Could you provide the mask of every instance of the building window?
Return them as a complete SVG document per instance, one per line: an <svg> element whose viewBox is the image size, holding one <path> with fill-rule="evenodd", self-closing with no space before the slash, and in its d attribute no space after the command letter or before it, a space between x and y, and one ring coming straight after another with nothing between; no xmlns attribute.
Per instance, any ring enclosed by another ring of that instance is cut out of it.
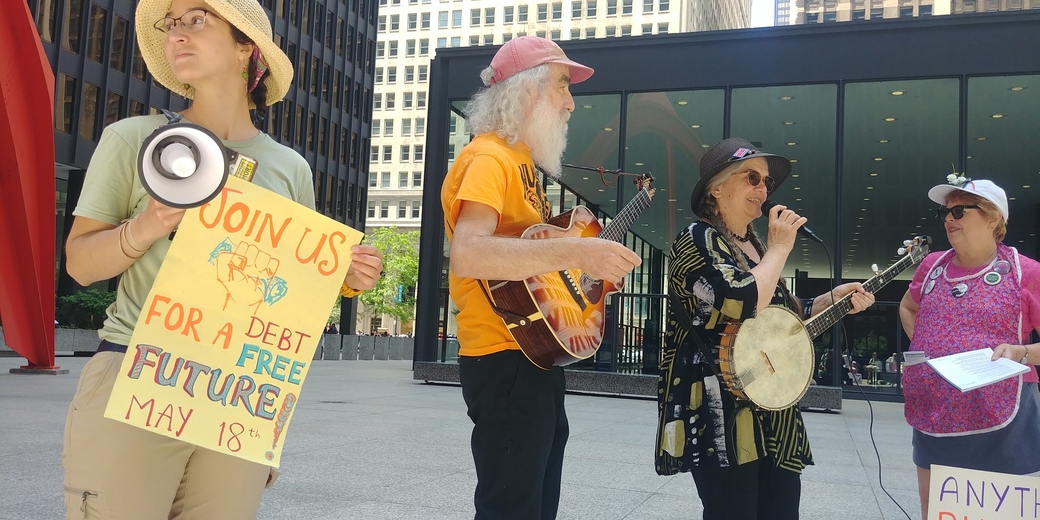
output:
<svg viewBox="0 0 1040 520"><path fill-rule="evenodd" d="M425 118L416 118L415 123L415 136L423 136L425 132Z"/></svg>
<svg viewBox="0 0 1040 520"><path fill-rule="evenodd" d="M406 41L406 52L405 56L408 58L413 58L416 54L416 40L411 39Z"/></svg>
<svg viewBox="0 0 1040 520"><path fill-rule="evenodd" d="M429 53L429 39L419 39L419 56L427 56Z"/></svg>
<svg viewBox="0 0 1040 520"><path fill-rule="evenodd" d="M82 13L83 9L82 0L67 0L65 7L62 46L65 50L78 54L81 52L81 43L80 34Z"/></svg>
<svg viewBox="0 0 1040 520"><path fill-rule="evenodd" d="M607 0L607 16L617 16L617 0Z"/></svg>
<svg viewBox="0 0 1040 520"><path fill-rule="evenodd" d="M88 82L84 82L82 111L80 115L79 136L83 140L93 141L97 141L97 111L100 100L100 89L96 86Z"/></svg>
<svg viewBox="0 0 1040 520"><path fill-rule="evenodd" d="M918 8L918 16L930 16L932 13L932 5L920 5ZM1040 6L1040 4L1036 5Z"/></svg>
<svg viewBox="0 0 1040 520"><path fill-rule="evenodd" d="M59 73L59 78L56 86L57 92L55 96L58 104L56 108L55 129L60 132L70 134L73 120L77 107L76 105L78 81L76 77L63 73Z"/></svg>
<svg viewBox="0 0 1040 520"><path fill-rule="evenodd" d="M481 11L478 7L477 9L471 9L471 18L470 25L474 27L480 26L481 22Z"/></svg>
<svg viewBox="0 0 1040 520"><path fill-rule="evenodd" d="M449 15L449 11L440 11L438 14L439 20L438 27L441 29L447 29L448 27Z"/></svg>
<svg viewBox="0 0 1040 520"><path fill-rule="evenodd" d="M582 12L582 2L579 0L577 1L572 1L572 19L576 19L581 18ZM596 0L589 0L593 2Z"/></svg>
<svg viewBox="0 0 1040 520"><path fill-rule="evenodd" d="M373 110L381 110L382 108L382 103L383 95L380 93L375 93L374 96L373 106Z"/></svg>
<svg viewBox="0 0 1040 520"><path fill-rule="evenodd" d="M375 118L371 123L370 127L371 129L371 137L380 137L380 128L381 120Z"/></svg>
<svg viewBox="0 0 1040 520"><path fill-rule="evenodd" d="M122 107L123 99L121 95L112 92L108 92L107 96L104 123L104 127L117 121L123 117Z"/></svg>
<svg viewBox="0 0 1040 520"><path fill-rule="evenodd" d="M115 70L124 73L126 72L126 67L128 44L130 37L128 22L126 19L116 15L114 19L112 46L110 56L110 67Z"/></svg>
<svg viewBox="0 0 1040 520"><path fill-rule="evenodd" d="M384 134L382 134L386 137L394 137L394 119L386 119L383 122Z"/></svg>
<svg viewBox="0 0 1040 520"><path fill-rule="evenodd" d="M395 108L396 93L386 93L385 100L385 107L387 110L391 110Z"/></svg>
<svg viewBox="0 0 1040 520"><path fill-rule="evenodd" d="M399 172L399 188L409 188L409 172Z"/></svg>
<svg viewBox="0 0 1040 520"><path fill-rule="evenodd" d="M595 18L597 14L597 8L598 0L588 0L586 12L586 16L589 18Z"/></svg>
<svg viewBox="0 0 1040 520"><path fill-rule="evenodd" d="M378 18L377 31L381 33L386 32L387 26L387 19L386 15L380 15Z"/></svg>
<svg viewBox="0 0 1040 520"><path fill-rule="evenodd" d="M652 34L653 26L654 25L649 23L647 24L642 24L641 29L641 34L645 35L649 35Z"/></svg>
<svg viewBox="0 0 1040 520"><path fill-rule="evenodd" d="M375 68L374 84L382 84L384 81L384 68L380 67Z"/></svg>
<svg viewBox="0 0 1040 520"><path fill-rule="evenodd" d="M883 8L881 7L871 8L870 15L871 19L879 19L883 18ZM810 22L808 20L808 13L807 16L807 23L816 23L816 21ZM815 12L814 15L815 17Z"/></svg>
<svg viewBox="0 0 1040 520"><path fill-rule="evenodd" d="M462 28L462 10L452 10L452 28Z"/></svg>
<svg viewBox="0 0 1040 520"><path fill-rule="evenodd" d="M385 189L390 188L390 172L383 172L379 175L381 175L381 187Z"/></svg>
<svg viewBox="0 0 1040 520"><path fill-rule="evenodd" d="M420 219L420 201L413 201L411 208L411 218L416 219Z"/></svg>
<svg viewBox="0 0 1040 520"><path fill-rule="evenodd" d="M409 162L411 154L411 149L410 145L402 145L400 153L400 162Z"/></svg>
<svg viewBox="0 0 1040 520"><path fill-rule="evenodd" d="M413 109L413 98L414 94L411 92L404 92L403 103L402 109Z"/></svg>
<svg viewBox="0 0 1040 520"><path fill-rule="evenodd" d="M866 19L866 15L865 10L861 9L857 9L852 11L852 20L864 20Z"/></svg>
<svg viewBox="0 0 1040 520"><path fill-rule="evenodd" d="M384 219L388 218L389 201L380 201L380 207L379 218Z"/></svg>
<svg viewBox="0 0 1040 520"><path fill-rule="evenodd" d="M395 40L388 43L388 58L394 58L398 57L399 42Z"/></svg>
<svg viewBox="0 0 1040 520"><path fill-rule="evenodd" d="M367 215L368 218L375 218L376 214L376 207L375 202L369 202L368 206Z"/></svg>
<svg viewBox="0 0 1040 520"><path fill-rule="evenodd" d="M408 84L414 82L414 71L415 67L411 65L407 65L409 66L405 66L405 72L404 83Z"/></svg>
<svg viewBox="0 0 1040 520"><path fill-rule="evenodd" d="M382 162L392 162L392 145L384 145L383 147ZM387 177L386 187L389 187L389 177Z"/></svg>
<svg viewBox="0 0 1040 520"><path fill-rule="evenodd" d="M658 11L661 13L665 13L669 11L669 0L659 0L659 7Z"/></svg>
<svg viewBox="0 0 1040 520"><path fill-rule="evenodd" d="M484 19L485 17L485 25L493 25L495 22L495 8L491 7L487 7L489 8L485 8Z"/></svg>
<svg viewBox="0 0 1040 520"><path fill-rule="evenodd" d="M537 4L537 22L544 22L548 20L548 4Z"/></svg>
<svg viewBox="0 0 1040 520"><path fill-rule="evenodd" d="M581 36L581 29L575 28L571 30L570 35L570 39L579 39Z"/></svg>
<svg viewBox="0 0 1040 520"><path fill-rule="evenodd" d="M461 46L461 38L460 36L456 36L451 38L451 47L457 48Z"/></svg>
<svg viewBox="0 0 1040 520"><path fill-rule="evenodd" d="M422 162L424 153L424 145L416 144L414 147L413 160L416 162Z"/></svg>
<svg viewBox="0 0 1040 520"><path fill-rule="evenodd" d="M418 65L418 82L423 83L428 82L428 65Z"/></svg>
<svg viewBox="0 0 1040 520"><path fill-rule="evenodd" d="M646 14L653 13L654 5L654 0L644 0L643 5L643 13Z"/></svg>
<svg viewBox="0 0 1040 520"><path fill-rule="evenodd" d="M378 161L380 156L379 151L379 146L373 144L370 151L370 162L374 163Z"/></svg>
<svg viewBox="0 0 1040 520"><path fill-rule="evenodd" d="M552 4L552 21L558 21L562 20L562 12L563 4L558 2Z"/></svg>
<svg viewBox="0 0 1040 520"><path fill-rule="evenodd" d="M412 188L420 188L422 183L422 172L418 171L414 171L412 174Z"/></svg>
<svg viewBox="0 0 1040 520"><path fill-rule="evenodd" d="M528 20L528 5L519 5L517 13L517 23L526 23Z"/></svg>
<svg viewBox="0 0 1040 520"><path fill-rule="evenodd" d="M449 143L448 148L448 160L450 161L455 159L456 151L456 145L453 143Z"/></svg>
<svg viewBox="0 0 1040 520"><path fill-rule="evenodd" d="M369 182L368 187L371 188L377 188L378 184L378 174L374 172L370 172L369 175Z"/></svg>
<svg viewBox="0 0 1040 520"><path fill-rule="evenodd" d="M407 27L409 31L413 31L418 30L418 13L409 13L407 20Z"/></svg>
<svg viewBox="0 0 1040 520"><path fill-rule="evenodd" d="M402 119L401 136L407 137L411 135L411 124L412 120L410 118Z"/></svg>
<svg viewBox="0 0 1040 520"><path fill-rule="evenodd" d="M92 3L90 16L88 33L87 58L93 61L100 63L103 61L105 52L107 12L104 8Z"/></svg>
<svg viewBox="0 0 1040 520"><path fill-rule="evenodd" d="M398 207L397 218L402 219L407 218L408 208L408 202L404 201L398 201Z"/></svg>
<svg viewBox="0 0 1040 520"><path fill-rule="evenodd" d="M437 39L437 48L446 48L447 46L447 39L446 37L442 37Z"/></svg>
<svg viewBox="0 0 1040 520"><path fill-rule="evenodd" d="M823 22L827 23L832 22L836 22L836 12L832 11L828 12L824 12L823 15Z"/></svg>
<svg viewBox="0 0 1040 520"><path fill-rule="evenodd" d="M616 36L616 27L611 26L607 26L606 29L605 35L608 37L612 37Z"/></svg>
<svg viewBox="0 0 1040 520"><path fill-rule="evenodd" d="M913 7L911 6L899 7L899 17L913 17ZM827 21L826 16L825 12L825 21Z"/></svg>
<svg viewBox="0 0 1040 520"><path fill-rule="evenodd" d="M514 6L505 6L503 12L503 21L505 24L509 24L513 23L514 19Z"/></svg>
<svg viewBox="0 0 1040 520"><path fill-rule="evenodd" d="M806 13L806 17L805 22L807 24L812 24L819 23L819 13Z"/></svg>
<svg viewBox="0 0 1040 520"><path fill-rule="evenodd" d="M632 14L633 10L633 0L622 0L622 15L628 15Z"/></svg>
<svg viewBox="0 0 1040 520"><path fill-rule="evenodd" d="M631 34L631 26L625 25L621 27L621 36L630 36Z"/></svg>
<svg viewBox="0 0 1040 520"><path fill-rule="evenodd" d="M417 96L416 109L426 109L426 92L418 92Z"/></svg>
<svg viewBox="0 0 1040 520"><path fill-rule="evenodd" d="M420 25L420 29L427 30L431 28L431 13L427 12L423 12L425 13L421 13L420 20L421 20Z"/></svg>
<svg viewBox="0 0 1040 520"><path fill-rule="evenodd" d="M658 23L658 34L668 34L668 30L669 24L665 22L660 22L662 23Z"/></svg>
<svg viewBox="0 0 1040 520"><path fill-rule="evenodd" d="M35 20L38 31L43 42L53 43L54 35L56 27L56 21L58 17L58 1L51 0L38 7ZM127 35L124 30L123 38L126 39Z"/></svg>

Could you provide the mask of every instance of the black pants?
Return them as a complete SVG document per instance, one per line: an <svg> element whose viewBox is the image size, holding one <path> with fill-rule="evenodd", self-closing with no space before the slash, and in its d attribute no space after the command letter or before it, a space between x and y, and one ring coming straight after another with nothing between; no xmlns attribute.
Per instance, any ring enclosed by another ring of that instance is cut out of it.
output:
<svg viewBox="0 0 1040 520"><path fill-rule="evenodd" d="M564 451L569 432L569 428L564 406L565 383L562 368L543 370L535 366L520 351L506 351L478 357L460 357L460 378L469 416L474 423L471 445L478 481L474 496L477 520L551 520L556 518L559 503Z"/></svg>
<svg viewBox="0 0 1040 520"><path fill-rule="evenodd" d="M704 509L703 520L798 520L800 493L800 474L776 467L770 460L759 460L754 462L724 468L708 467L696 467L691 470Z"/></svg>

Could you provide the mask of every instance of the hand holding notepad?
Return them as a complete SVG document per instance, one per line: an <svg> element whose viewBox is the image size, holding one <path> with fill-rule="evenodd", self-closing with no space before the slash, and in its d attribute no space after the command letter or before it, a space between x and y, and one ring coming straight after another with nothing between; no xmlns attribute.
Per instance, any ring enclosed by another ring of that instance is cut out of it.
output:
<svg viewBox="0 0 1040 520"><path fill-rule="evenodd" d="M995 361L991 360L993 353L992 347L975 350L927 360L928 364L942 377L963 392L998 382L1028 372L1030 367L1006 358L999 358Z"/></svg>

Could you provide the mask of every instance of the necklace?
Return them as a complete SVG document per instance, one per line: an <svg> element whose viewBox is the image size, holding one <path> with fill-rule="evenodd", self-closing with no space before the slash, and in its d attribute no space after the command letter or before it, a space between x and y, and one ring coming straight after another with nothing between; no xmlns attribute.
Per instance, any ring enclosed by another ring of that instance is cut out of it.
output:
<svg viewBox="0 0 1040 520"><path fill-rule="evenodd" d="M741 242L745 243L749 241L749 237L747 236L742 237L735 234L731 232L731 236Z"/></svg>

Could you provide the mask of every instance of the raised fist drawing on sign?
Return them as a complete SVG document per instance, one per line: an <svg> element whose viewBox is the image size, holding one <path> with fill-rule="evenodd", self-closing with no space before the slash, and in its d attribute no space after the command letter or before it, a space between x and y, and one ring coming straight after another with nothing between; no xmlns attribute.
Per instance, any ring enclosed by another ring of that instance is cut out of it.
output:
<svg viewBox="0 0 1040 520"><path fill-rule="evenodd" d="M259 249L256 245L239 242L233 251L224 251L217 253L215 260L217 271L217 278L227 291L223 308L225 310L232 306L249 309L253 315L265 301L272 304L284 295L284 281L276 276L279 266L279 260Z"/></svg>

